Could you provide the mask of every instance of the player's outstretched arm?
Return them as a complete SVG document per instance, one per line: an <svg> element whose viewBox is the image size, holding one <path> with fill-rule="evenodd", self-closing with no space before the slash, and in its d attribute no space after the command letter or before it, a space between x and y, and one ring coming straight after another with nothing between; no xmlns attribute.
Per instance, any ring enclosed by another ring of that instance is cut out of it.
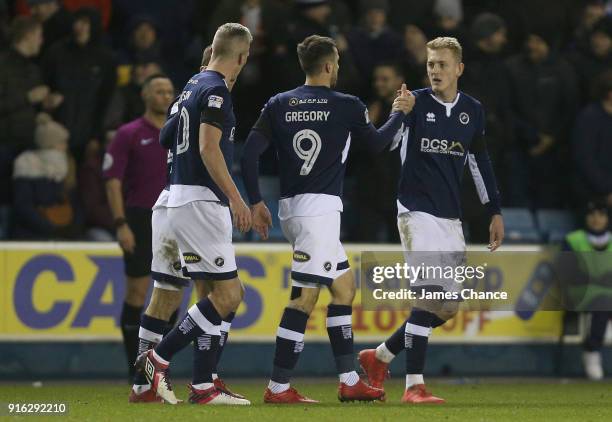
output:
<svg viewBox="0 0 612 422"><path fill-rule="evenodd" d="M272 223L271 215L261 196L258 180L259 168L259 159L261 155L269 147L269 140L259 129L252 129L245 144L241 161L241 170L251 208L253 220L253 228L265 241L268 237L268 230Z"/></svg>
<svg viewBox="0 0 612 422"><path fill-rule="evenodd" d="M352 138L359 144L364 145L367 149L375 152L379 152L385 149L394 139L401 127L406 115L411 112L415 102L415 98L413 94L407 90L406 85L402 83L402 88L399 93L393 104L391 113L386 123L377 130L367 118L353 129L351 133Z"/></svg>
<svg viewBox="0 0 612 422"><path fill-rule="evenodd" d="M250 230L251 226L251 214L249 209L244 202L229 172L220 147L220 143L222 132L218 127L205 123L201 123L199 133L199 144L200 154L204 164L208 172L215 183L228 198L230 203L230 207L234 218L234 225L242 232L246 232Z"/></svg>

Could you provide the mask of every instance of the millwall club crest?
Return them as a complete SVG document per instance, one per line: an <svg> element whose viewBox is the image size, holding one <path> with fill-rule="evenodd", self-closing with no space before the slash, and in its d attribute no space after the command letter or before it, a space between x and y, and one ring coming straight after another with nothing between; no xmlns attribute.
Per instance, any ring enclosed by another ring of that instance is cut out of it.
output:
<svg viewBox="0 0 612 422"><path fill-rule="evenodd" d="M464 112L461 112L459 116L459 120L462 124L466 125L468 124L470 119L468 114Z"/></svg>

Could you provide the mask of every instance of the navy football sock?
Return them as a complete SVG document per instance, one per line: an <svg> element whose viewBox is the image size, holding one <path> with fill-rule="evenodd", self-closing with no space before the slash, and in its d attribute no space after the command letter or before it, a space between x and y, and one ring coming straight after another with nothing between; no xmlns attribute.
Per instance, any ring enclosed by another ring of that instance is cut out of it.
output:
<svg viewBox="0 0 612 422"><path fill-rule="evenodd" d="M139 334L138 336L143 307L132 306L125 302L124 301L120 318L120 325L123 338L124 346L128 364L128 371L130 380L134 378L135 374L134 362L135 362L137 355L139 343Z"/></svg>
<svg viewBox="0 0 612 422"><path fill-rule="evenodd" d="M384 343L387 349L394 355L399 354L405 347L405 327L408 320L405 320L401 325Z"/></svg>
<svg viewBox="0 0 612 422"><path fill-rule="evenodd" d="M429 312L417 309L413 309L409 318L405 326L406 369L406 374L410 375L415 374L422 374L424 369L428 339L431 332L431 323L434 315Z"/></svg>
<svg viewBox="0 0 612 422"><path fill-rule="evenodd" d="M216 363L219 345L220 336L205 333L198 336L194 342L193 375L193 380L192 385L196 385L204 383L209 383L213 382L212 377Z"/></svg>
<svg viewBox="0 0 612 422"><path fill-rule="evenodd" d="M235 312L231 312L227 317L223 318L221 325L218 351L215 364L213 373L218 373L218 367L224 348L229 336L229 332L231 327L231 324L235 316Z"/></svg>
<svg viewBox="0 0 612 422"><path fill-rule="evenodd" d="M173 355L184 348L190 343L203 334L219 335L219 327L221 323L221 318L210 300L207 297L191 307L182 321L168 333L154 350L164 360L170 361ZM216 347L211 352L216 357L217 352ZM212 366L209 371L212 373ZM212 342L213 346L216 343Z"/></svg>
<svg viewBox="0 0 612 422"><path fill-rule="evenodd" d="M304 335L309 315L301 311L290 308L285 308L277 333L276 340L276 345L273 370L271 380L280 384L285 384L289 383L292 371L297 363L299 356L304 346Z"/></svg>
<svg viewBox="0 0 612 422"><path fill-rule="evenodd" d="M138 355L155 347L161 340L163 336L168 330L167 322L166 321L151 317L145 314L143 314L141 318L139 333ZM134 385L147 385L148 382L143 372L137 372L134 377L133 381Z"/></svg>
<svg viewBox="0 0 612 422"><path fill-rule="evenodd" d="M348 305L329 304L328 309L326 323L328 333L335 361L338 374L347 373L355 370L353 350L352 313L352 307Z"/></svg>

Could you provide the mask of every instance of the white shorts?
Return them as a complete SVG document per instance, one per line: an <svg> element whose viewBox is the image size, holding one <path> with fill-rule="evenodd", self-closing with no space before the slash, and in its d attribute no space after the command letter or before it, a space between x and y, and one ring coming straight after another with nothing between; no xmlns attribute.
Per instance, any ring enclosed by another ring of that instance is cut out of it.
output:
<svg viewBox="0 0 612 422"><path fill-rule="evenodd" d="M463 265L465 261L465 252L466 248L461 221L457 219L448 219L440 218L424 212L416 211L410 211L398 215L398 228L406 261L409 265L420 265L445 267ZM449 279L430 277L417 280L412 285L413 287L432 286L453 292L461 289L461 284Z"/></svg>
<svg viewBox="0 0 612 422"><path fill-rule="evenodd" d="M172 230L176 240L189 276L194 280L229 280L237 277L237 270L234 247L232 243L232 222L229 207L213 201L193 201L178 207L168 208L168 216Z"/></svg>
<svg viewBox="0 0 612 422"><path fill-rule="evenodd" d="M321 285L330 286L336 278L349 270L348 258L340 241L340 212L333 212L320 216L297 216L281 221L281 227L285 236L292 246L293 250L292 271L291 278L293 287L317 288Z"/></svg>
<svg viewBox="0 0 612 422"><path fill-rule="evenodd" d="M185 276L178 246L169 223L168 213L168 209L164 207L155 207L152 213L152 252L151 273L156 287L168 290L177 290L188 285L190 279Z"/></svg>

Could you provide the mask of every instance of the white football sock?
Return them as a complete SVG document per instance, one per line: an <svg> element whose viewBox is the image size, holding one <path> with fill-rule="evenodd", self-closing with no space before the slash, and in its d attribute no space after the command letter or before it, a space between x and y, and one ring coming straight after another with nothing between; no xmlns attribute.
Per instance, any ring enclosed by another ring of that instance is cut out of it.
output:
<svg viewBox="0 0 612 422"><path fill-rule="evenodd" d="M385 363L390 363L395 357L395 355L389 351L384 342L383 341L376 349L376 356L377 358Z"/></svg>
<svg viewBox="0 0 612 422"><path fill-rule="evenodd" d="M424 384L424 379L422 374L407 374L406 377L406 389L407 389L414 385L420 384Z"/></svg>
<svg viewBox="0 0 612 422"><path fill-rule="evenodd" d="M214 384L212 383L202 383L198 384L192 385L194 386L192 387L198 390L206 390L212 387L214 387Z"/></svg>
<svg viewBox="0 0 612 422"><path fill-rule="evenodd" d="M339 374L339 378L340 382L345 384L348 386L352 386L356 384L360 380L359 376L356 371L350 371L352 372L343 373Z"/></svg>
<svg viewBox="0 0 612 422"><path fill-rule="evenodd" d="M270 379L268 386L269 389L275 394L284 392L290 388L290 383L284 384L277 383L271 380Z"/></svg>

